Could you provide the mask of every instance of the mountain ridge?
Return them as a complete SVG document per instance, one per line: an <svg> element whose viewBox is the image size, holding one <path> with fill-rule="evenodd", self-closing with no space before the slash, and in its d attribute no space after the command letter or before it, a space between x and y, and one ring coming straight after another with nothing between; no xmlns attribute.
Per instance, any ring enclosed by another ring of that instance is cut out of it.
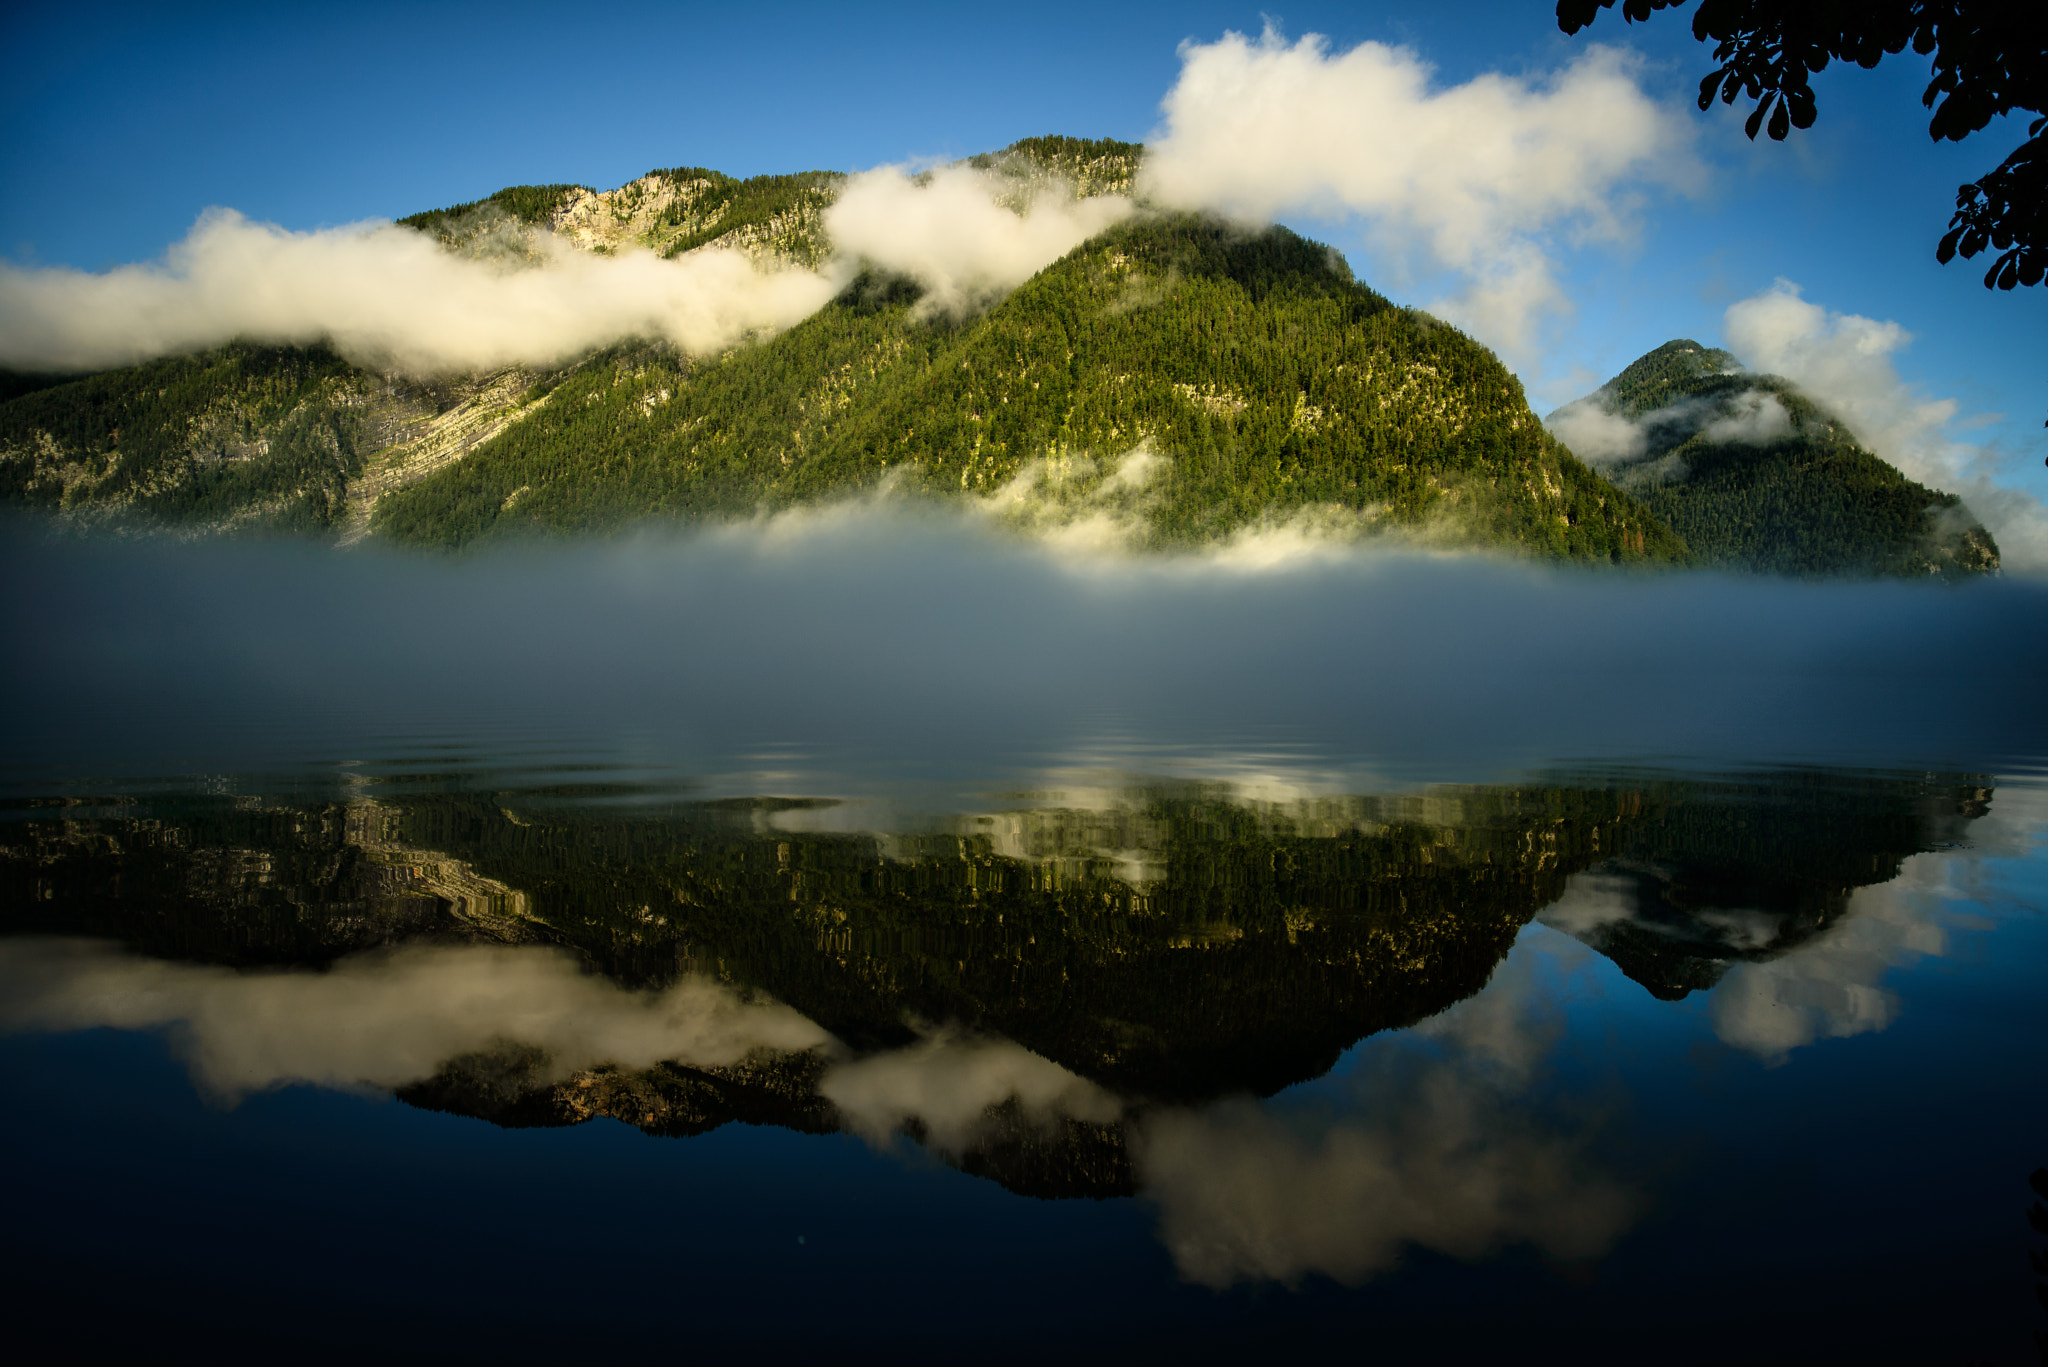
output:
<svg viewBox="0 0 2048 1367"><path fill-rule="evenodd" d="M1131 548L1189 548L1283 522L1342 538L1374 536L1572 561L1714 565L1793 572L1972 572L1997 566L1988 535L1964 527L1933 558L1735 554L1694 486L1654 476L1653 461L1585 461L1535 417L1517 381L1490 351L1428 314L1399 307L1355 280L1337 252L1278 227L1253 232L1213 218L1142 208L980 309L940 309L911 278L863 268L822 310L788 328L705 356L630 338L562 363L432 379L361 367L325 347L268 347L251 341L53 384L11 375L0 384L0 503L45 512L67 529L200 536L285 534L450 549L513 539L606 532L647 522L741 516L889 487L909 496L971 499L1017 527L1108 526ZM813 269L832 257L825 214L849 178L826 170L740 179L698 166L659 169L608 192L567 184L523 186L398 220L453 253L526 270L564 249L588 254L737 252L764 269ZM1129 194L1138 180L1140 144L1045 136L965 160L994 203L1023 215L1043 196ZM1761 533L1800 545L1804 517L1840 541L1841 495L1876 498L1887 526L1959 506L1953 497L1912 485L1868 453L1830 450L1858 479L1809 480L1780 499L1791 511Z"/></svg>
<svg viewBox="0 0 2048 1367"><path fill-rule="evenodd" d="M1459 538L1569 558L1682 560L1683 547L1548 437L1504 366L1460 333L1359 286L1327 249L1277 227L1253 235L1194 216L1161 216L1123 224L1078 247L986 312L963 324L917 318L913 292L873 279L782 335L702 365L653 350L570 377L550 408L467 461L390 497L379 509L377 530L403 544L462 546L527 530L592 532L651 514L728 515L865 489L895 471L923 491L992 495L1045 461L1092 495L1111 483L1114 461L1150 447L1166 457L1151 489L1157 503L1134 510L1139 545L1168 546L1216 539L1271 517L1323 510L1358 531L1479 527Z"/></svg>

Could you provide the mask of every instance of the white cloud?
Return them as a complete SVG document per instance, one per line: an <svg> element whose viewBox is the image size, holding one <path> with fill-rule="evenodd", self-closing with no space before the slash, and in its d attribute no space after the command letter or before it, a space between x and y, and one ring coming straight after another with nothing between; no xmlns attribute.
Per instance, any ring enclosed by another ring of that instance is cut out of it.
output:
<svg viewBox="0 0 2048 1367"><path fill-rule="evenodd" d="M643 251L602 257L575 251L544 233L531 238L546 264L524 269L447 252L425 234L382 222L296 233L221 210L204 216L160 265L130 265L96 275L65 268L28 269L0 263L0 366L55 370L110 367L244 337L275 343L310 343L330 338L352 358L428 373L557 362L625 337L663 338L695 353L717 350L754 332L791 326L823 306L838 288L825 275L799 270L760 270L741 253L714 249L665 261Z"/></svg>
<svg viewBox="0 0 2048 1367"><path fill-rule="evenodd" d="M1014 288L1086 240L1133 212L1130 200L1115 194L1076 199L1060 185L1043 186L1020 215L996 201L1009 186L992 173L959 166L936 169L916 179L899 167L883 167L852 177L826 215L826 229L836 251L848 261L865 260L890 272L910 277L926 288L926 309L963 312Z"/></svg>
<svg viewBox="0 0 2048 1367"><path fill-rule="evenodd" d="M0 264L0 365L32 370L103 369L243 338L295 345L330 340L353 360L420 373L485 370L509 364L548 365L628 337L662 338L698 355L801 322L829 302L864 260L916 280L927 289L927 309L957 311L987 303L1132 211L1120 195L1076 200L1063 184L1044 184L1021 215L996 201L1016 183L959 166L933 172L920 183L893 167L854 176L826 217L838 254L822 271L760 266L741 252L713 247L665 260L638 249L605 256L580 251L553 234L499 221L460 254L413 230L378 221L304 233L252 222L231 211L209 211L160 263L119 267L103 273Z"/></svg>
<svg viewBox="0 0 2048 1367"><path fill-rule="evenodd" d="M1601 394L1593 394L1566 405L1545 417L1545 426L1581 460L1597 467L1623 463L1641 456L1647 448L1647 434L1643 425L1610 410Z"/></svg>
<svg viewBox="0 0 2048 1367"><path fill-rule="evenodd" d="M1686 399L1631 419L1614 411L1604 390L1563 405L1543 419L1546 427L1581 459L1596 467L1610 467L1634 461L1646 453L1653 433L1665 428L1660 437L1665 446L1687 439L1695 430L1715 444L1766 445L1791 431L1791 416L1776 396L1765 390L1748 390L1731 397ZM1676 462L1675 454L1664 459Z"/></svg>
<svg viewBox="0 0 2048 1367"><path fill-rule="evenodd" d="M1960 495L1997 539L2007 568L2048 569L2048 511L2035 496L1997 483L1995 458L1982 447L1954 440L1948 433L1959 408L1953 399L1930 399L1902 381L1891 358L1911 341L1911 335L1896 322L1833 312L1802 298L1799 286L1781 278L1769 289L1728 307L1724 320L1725 342L1755 370L1783 375L1842 418L1863 445L1921 484Z"/></svg>
<svg viewBox="0 0 2048 1367"><path fill-rule="evenodd" d="M1790 415L1776 395L1764 390L1749 390L1735 397L1728 412L1705 426L1701 432L1708 441L1727 444L1763 446L1784 436L1791 431Z"/></svg>
<svg viewBox="0 0 2048 1367"><path fill-rule="evenodd" d="M1397 269L1404 260L1457 273L1463 291L1431 307L1509 352L1528 354L1543 319L1568 307L1555 278L1557 242L1613 241L1625 237L1635 194L1655 183L1689 189L1700 177L1687 118L1649 98L1635 81L1632 56L1596 45L1556 72L1534 80L1489 73L1454 87L1434 87L1431 68L1410 50L1368 42L1334 55L1318 34L1290 44L1270 28L1256 41L1231 32L1214 44L1184 44L1182 76L1164 101L1165 126L1154 136L1141 172L1140 191L1167 206L1215 210L1248 222L1266 223L1283 214L1365 218L1371 242Z"/></svg>
<svg viewBox="0 0 2048 1367"><path fill-rule="evenodd" d="M631 992L584 972L569 954L534 948L417 948L341 960L328 972L252 972L139 958L93 941L28 939L0 943L0 1031L178 1027L178 1045L200 1086L225 1099L297 1081L328 1086L398 1087L428 1077L454 1057L509 1041L545 1050L553 1078L604 1062L635 1069L670 1060L705 1066L732 1064L756 1048L803 1051L832 1043L825 1031L786 1006L749 999L708 980L686 979L661 992Z"/></svg>

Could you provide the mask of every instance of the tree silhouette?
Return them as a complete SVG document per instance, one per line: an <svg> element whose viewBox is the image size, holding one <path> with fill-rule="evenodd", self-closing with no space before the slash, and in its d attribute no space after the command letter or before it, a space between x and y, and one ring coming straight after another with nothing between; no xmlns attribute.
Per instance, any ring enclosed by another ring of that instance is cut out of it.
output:
<svg viewBox="0 0 2048 1367"><path fill-rule="evenodd" d="M1698 100L1700 109L1744 95L1757 102L1745 125L1752 140L1762 128L1774 141L1813 124L1817 109L1808 76L1838 59L1869 69L1907 47L1933 58L1933 73L1921 102L1933 111L1928 131L1934 140L1960 140L1985 128L1993 118L2018 110L2041 115L2048 90L2048 8L2003 0L1701 0L1692 24L1696 39L1715 42L1716 68L1702 80ZM1956 210L1935 254L1942 263L1994 249L1998 254L1983 279L1988 289L2040 284L2048 270L2048 245L2042 226L2048 201L2048 151L2042 137L2048 118L2036 117L2028 128L2028 138L1993 171L1958 190ZM1561 30L1576 35L1616 0L1557 0L1556 13ZM1691 0L1624 0L1621 13L1628 22L1644 22L1657 10L1680 7Z"/></svg>

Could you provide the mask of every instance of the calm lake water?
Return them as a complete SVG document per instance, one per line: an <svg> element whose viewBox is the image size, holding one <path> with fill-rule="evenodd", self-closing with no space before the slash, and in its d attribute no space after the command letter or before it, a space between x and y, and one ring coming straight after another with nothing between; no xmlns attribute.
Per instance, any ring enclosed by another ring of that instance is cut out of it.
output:
<svg viewBox="0 0 2048 1367"><path fill-rule="evenodd" d="M590 1359L618 1353L1208 1360L1329 1355L1400 1362L2037 1362L2030 1173L2048 1163L2048 593L2026 582L1950 588L1550 574L1484 562L1255 545L1201 562L1074 562L931 519L867 508L675 540L458 561L379 560L286 549L0 544L9 595L0 786L0 1138L13 1178L4 1282L14 1337L52 1357Z"/></svg>

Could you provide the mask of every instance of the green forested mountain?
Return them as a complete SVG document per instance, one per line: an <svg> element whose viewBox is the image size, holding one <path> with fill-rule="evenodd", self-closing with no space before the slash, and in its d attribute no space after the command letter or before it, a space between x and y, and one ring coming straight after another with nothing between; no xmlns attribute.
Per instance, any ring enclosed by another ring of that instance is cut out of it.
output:
<svg viewBox="0 0 2048 1367"><path fill-rule="evenodd" d="M1917 484L1859 444L1847 426L1781 377L1750 373L1731 354L1682 339L1667 343L1636 361L1601 389L1545 420L1569 434L1571 414L1589 409L1627 421L1636 433L1633 448L1610 454L1599 468L1683 537L1702 562L1721 567L1781 573L1975 574L1998 568L1998 547L1955 496Z"/></svg>
<svg viewBox="0 0 2048 1367"><path fill-rule="evenodd" d="M1156 544L1202 541L1270 517L1321 507L1373 524L1581 559L1680 559L1684 548L1629 500L1568 455L1532 418L1518 384L1488 351L1425 315L1398 308L1353 281L1331 251L1278 228L1251 236L1209 220L1155 215L1117 227L1052 265L987 313L965 321L919 317L914 287L865 278L817 316L771 340L698 365L656 346L620 349L566 375L539 411L460 463L383 500L375 529L404 544L457 546L504 535L612 529L644 516L733 513L871 487L893 474L924 490L990 495L1044 460L1043 477L1067 497L1103 492L1116 458L1143 446L1165 459L1152 484L1130 498Z"/></svg>
<svg viewBox="0 0 2048 1367"><path fill-rule="evenodd" d="M145 523L221 533L239 531L319 533L334 526L366 453L380 443L365 408L368 377L326 348L289 348L238 344L195 356L174 357L64 383L19 388L0 404L0 504L67 513L86 526Z"/></svg>
<svg viewBox="0 0 2048 1367"><path fill-rule="evenodd" d="M1778 380L1731 377L1661 348L1595 398L1654 427L1648 453L1605 472L1584 465L1535 419L1515 378L1484 348L1424 313L1396 306L1351 278L1337 253L1278 228L1255 234L1198 216L1143 211L1052 264L995 305L965 317L933 312L912 281L866 272L807 322L715 356L690 358L667 344L630 341L556 369L427 379L367 371L325 349L237 345L74 380L0 375L0 502L54 513L67 526L198 535L292 533L449 549L515 538L604 532L648 521L740 515L889 486L909 495L967 497L1023 522L1105 515L1134 545L1197 545L1258 525L1303 517L1340 535L1379 533L1575 560L1685 562L1696 549L1711 563L1781 571L1975 569L1996 561L1982 529L1957 529L1954 499L1908 484ZM845 178L829 171L739 180L701 167L662 169L609 193L572 185L524 186L401 221L460 253L531 253L534 231L595 253L645 249L668 257L714 245L801 267L830 259L824 216ZM1000 200L1020 208L1055 176L1085 194L1129 192L1142 149L1130 143L1033 138L972 162L997 176ZM1798 439L1749 448L1708 441L1712 405L1767 391L1789 412ZM1688 429L1671 415L1707 414Z"/></svg>

